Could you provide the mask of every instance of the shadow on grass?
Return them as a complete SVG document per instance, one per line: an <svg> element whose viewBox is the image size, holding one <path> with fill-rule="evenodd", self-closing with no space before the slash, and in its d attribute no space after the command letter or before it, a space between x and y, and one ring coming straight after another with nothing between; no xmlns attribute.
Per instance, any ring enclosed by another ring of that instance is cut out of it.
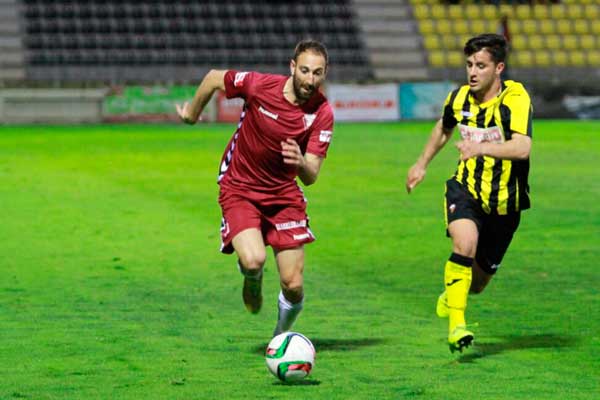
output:
<svg viewBox="0 0 600 400"><path fill-rule="evenodd" d="M312 338L311 340L317 352L332 351L352 351L362 347L378 345L386 342L385 340L380 338L347 339L342 339ZM269 343L263 343L265 344L258 345L253 348L253 352L259 354L264 354L266 348Z"/></svg>
<svg viewBox="0 0 600 400"><path fill-rule="evenodd" d="M304 380L293 382L287 382L277 381L272 384L275 386L317 386L321 384L321 381L312 379L309 378Z"/></svg>
<svg viewBox="0 0 600 400"><path fill-rule="evenodd" d="M576 337L550 334L540 334L538 335L508 335L500 338L500 341L491 343L481 342L477 342L472 349L473 353L463 354L456 360L460 363L471 363L476 360L504 352L524 349L547 348L558 348L571 347L576 345L577 341Z"/></svg>

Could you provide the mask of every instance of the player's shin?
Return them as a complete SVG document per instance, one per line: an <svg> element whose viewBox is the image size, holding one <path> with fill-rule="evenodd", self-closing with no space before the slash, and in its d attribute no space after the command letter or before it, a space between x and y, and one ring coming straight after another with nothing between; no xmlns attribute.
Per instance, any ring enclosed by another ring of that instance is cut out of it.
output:
<svg viewBox="0 0 600 400"><path fill-rule="evenodd" d="M467 298L472 279L472 270L473 258L462 256L453 252L449 259L446 263L444 276L445 286L447 297L447 303L449 311L449 330L451 334L457 326L465 326L465 311L467 304Z"/></svg>
<svg viewBox="0 0 600 400"><path fill-rule="evenodd" d="M273 336L275 336L283 332L289 331L303 307L304 299L302 298L299 302L295 303L290 302L284 295L283 291L279 292L278 305L278 319L276 327L274 331Z"/></svg>

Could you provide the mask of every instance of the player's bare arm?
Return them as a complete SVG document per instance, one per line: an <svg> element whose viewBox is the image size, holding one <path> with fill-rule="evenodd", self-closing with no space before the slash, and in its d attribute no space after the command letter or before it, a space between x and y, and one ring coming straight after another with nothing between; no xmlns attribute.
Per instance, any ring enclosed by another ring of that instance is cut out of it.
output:
<svg viewBox="0 0 600 400"><path fill-rule="evenodd" d="M226 71L222 70L212 70L207 73L196 91L194 98L191 103L186 102L182 105L176 103L176 109L179 116L184 123L189 124L195 124L200 118L202 111L211 98L216 89L224 91L225 90L224 79Z"/></svg>
<svg viewBox="0 0 600 400"><path fill-rule="evenodd" d="M489 143L487 142L479 143L467 140L463 140L456 143L456 146L460 153L460 158L464 161L474 157L485 156L494 157L499 159L518 160L529 158L531 147L531 137L517 133L513 133L510 140L503 143Z"/></svg>
<svg viewBox="0 0 600 400"><path fill-rule="evenodd" d="M409 170L406 182L406 189L409 194L425 177L427 166L434 157L439 151L448 141L452 133L452 130L446 130L443 126L442 120L440 118L433 129L430 138L421 154L414 165Z"/></svg>
<svg viewBox="0 0 600 400"><path fill-rule="evenodd" d="M304 185L311 185L316 181L324 158L311 153L307 153L303 155L299 146L293 139L288 139L284 142L281 142L282 149L281 153L285 164L296 166L300 179Z"/></svg>

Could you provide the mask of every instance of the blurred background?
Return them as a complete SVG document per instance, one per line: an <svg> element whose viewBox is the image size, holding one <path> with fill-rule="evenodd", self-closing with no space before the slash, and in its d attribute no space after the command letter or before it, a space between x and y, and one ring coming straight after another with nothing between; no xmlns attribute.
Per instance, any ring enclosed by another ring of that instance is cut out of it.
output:
<svg viewBox="0 0 600 400"><path fill-rule="evenodd" d="M348 0L294 2L288 1L213 0L203 1L129 0L0 0L0 122L5 123L51 122L158 121L175 119L173 103L190 99L203 76L211 68L245 70L287 74L294 46L299 39L310 37L321 40L329 49L330 67L326 89L338 121L436 119L448 91L465 81L463 45L469 37L486 32L502 33L509 39L511 49L506 78L522 81L532 95L536 117L569 118L600 118L600 0L526 1ZM205 121L233 122L238 119L241 103L216 96L203 115Z"/></svg>

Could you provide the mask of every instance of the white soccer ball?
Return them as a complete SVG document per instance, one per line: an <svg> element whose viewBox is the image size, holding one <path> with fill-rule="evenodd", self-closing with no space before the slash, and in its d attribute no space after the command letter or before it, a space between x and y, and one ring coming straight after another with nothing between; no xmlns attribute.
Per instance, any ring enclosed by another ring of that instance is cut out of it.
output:
<svg viewBox="0 0 600 400"><path fill-rule="evenodd" d="M288 382L299 381L309 375L314 365L316 352L313 345L310 340L300 333L292 332L285 332L274 337L267 346L265 357L268 369L277 377L284 382Z"/></svg>

